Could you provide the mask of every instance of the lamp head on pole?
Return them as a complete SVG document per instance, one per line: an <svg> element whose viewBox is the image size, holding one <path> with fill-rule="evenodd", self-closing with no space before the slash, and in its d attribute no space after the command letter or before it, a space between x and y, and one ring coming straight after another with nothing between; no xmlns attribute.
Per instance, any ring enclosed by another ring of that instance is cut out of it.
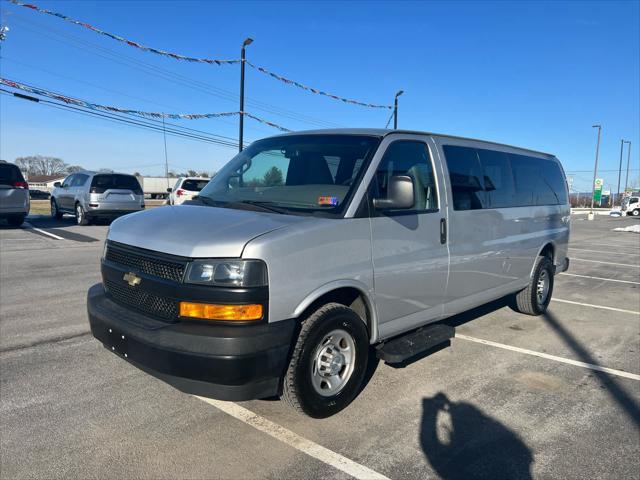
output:
<svg viewBox="0 0 640 480"><path fill-rule="evenodd" d="M401 90L397 92L395 96L395 98L397 98L403 94L404 93L403 90Z"/></svg>
<svg viewBox="0 0 640 480"><path fill-rule="evenodd" d="M253 39L249 37L243 41L242 47L244 48L252 43L253 43Z"/></svg>
<svg viewBox="0 0 640 480"><path fill-rule="evenodd" d="M601 128L601 125L597 124L595 125L593 125L592 128Z"/></svg>

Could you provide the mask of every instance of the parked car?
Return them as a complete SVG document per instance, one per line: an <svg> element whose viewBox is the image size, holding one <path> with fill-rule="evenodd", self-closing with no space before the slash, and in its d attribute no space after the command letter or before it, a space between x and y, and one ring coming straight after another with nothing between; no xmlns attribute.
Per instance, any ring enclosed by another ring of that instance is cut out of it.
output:
<svg viewBox="0 0 640 480"><path fill-rule="evenodd" d="M30 202L28 184L25 180L19 168L15 165L4 161L0 161L0 220L5 219L11 226L21 226L30 210Z"/></svg>
<svg viewBox="0 0 640 480"><path fill-rule="evenodd" d="M552 296L555 274L566 270L570 219L567 184L562 166L553 155L495 143L427 133L389 130L357 129L286 134L254 142L232 160L206 186L195 201L181 209L161 208L117 220L109 230L102 265L103 282L88 291L88 313L92 334L111 351L183 391L233 401L278 395L294 408L312 417L324 418L343 409L357 396L364 382L371 351L388 363L401 363L450 339L454 328L438 321L510 294L514 309L530 316L544 314Z"/></svg>
<svg viewBox="0 0 640 480"><path fill-rule="evenodd" d="M51 196L50 192L34 189L29 189L29 195L31 199L43 199L48 200Z"/></svg>
<svg viewBox="0 0 640 480"><path fill-rule="evenodd" d="M195 177L180 177L175 184L173 188L168 188L166 192L169 192L169 205L180 205L186 201L191 200L206 186L210 179L209 178Z"/></svg>
<svg viewBox="0 0 640 480"><path fill-rule="evenodd" d="M640 197L636 196L629 196L622 199L621 211L629 215L636 216L640 216Z"/></svg>
<svg viewBox="0 0 640 480"><path fill-rule="evenodd" d="M114 218L125 214L142 210L145 206L142 190L135 176L126 174L110 173L80 172L67 176L62 183L56 182L55 187L51 195L51 215L59 220L66 213L75 214L77 225L88 225L94 218Z"/></svg>

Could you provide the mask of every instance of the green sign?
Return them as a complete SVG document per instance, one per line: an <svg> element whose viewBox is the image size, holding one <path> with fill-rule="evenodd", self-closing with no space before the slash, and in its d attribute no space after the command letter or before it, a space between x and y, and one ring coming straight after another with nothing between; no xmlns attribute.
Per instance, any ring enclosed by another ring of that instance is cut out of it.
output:
<svg viewBox="0 0 640 480"><path fill-rule="evenodd" d="M597 188L599 189L594 190L593 198L594 202L600 202L601 200L602 192L601 188Z"/></svg>
<svg viewBox="0 0 640 480"><path fill-rule="evenodd" d="M594 187L593 198L594 202L601 202L603 183L604 183L603 179L600 178L596 178L594 183Z"/></svg>

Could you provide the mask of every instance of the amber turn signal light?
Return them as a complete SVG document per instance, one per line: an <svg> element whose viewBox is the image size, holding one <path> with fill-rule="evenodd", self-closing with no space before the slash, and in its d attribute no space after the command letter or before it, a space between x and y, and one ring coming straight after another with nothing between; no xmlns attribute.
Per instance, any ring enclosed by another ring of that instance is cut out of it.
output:
<svg viewBox="0 0 640 480"><path fill-rule="evenodd" d="M185 302L180 302L180 316L183 317L212 320L235 321L247 321L260 320L263 316L263 306L259 304L239 305L230 305L212 304Z"/></svg>

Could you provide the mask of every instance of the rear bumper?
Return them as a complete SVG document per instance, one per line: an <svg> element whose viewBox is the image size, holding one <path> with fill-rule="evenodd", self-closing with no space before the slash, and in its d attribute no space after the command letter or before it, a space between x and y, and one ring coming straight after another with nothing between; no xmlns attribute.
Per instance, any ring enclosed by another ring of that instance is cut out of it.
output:
<svg viewBox="0 0 640 480"><path fill-rule="evenodd" d="M88 314L92 334L108 349L142 370L168 383L183 392L224 400L239 401L272 396L279 394L280 382L286 368L296 325L294 320L254 325L212 325L194 322L166 323L121 307L107 297L101 284L96 284L89 290L87 301Z"/></svg>
<svg viewBox="0 0 640 480"><path fill-rule="evenodd" d="M144 208L130 209L118 209L95 207L89 207L86 211L86 215L93 217L98 217L102 216L107 217L115 217L124 215L144 210Z"/></svg>

